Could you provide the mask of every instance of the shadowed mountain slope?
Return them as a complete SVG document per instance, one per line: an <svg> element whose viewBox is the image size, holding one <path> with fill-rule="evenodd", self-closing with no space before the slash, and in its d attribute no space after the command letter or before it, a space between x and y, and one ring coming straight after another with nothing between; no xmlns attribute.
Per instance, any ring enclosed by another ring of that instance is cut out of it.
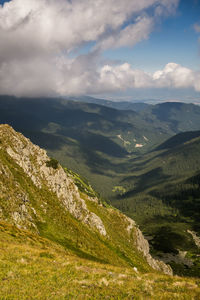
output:
<svg viewBox="0 0 200 300"><path fill-rule="evenodd" d="M181 267L181 259L175 269L179 269L180 274L191 274L199 276L200 272L198 259L199 255L199 248L190 232L194 231L197 236L198 241L200 233L199 221L200 219L200 184L199 180L200 172L200 136L199 132L190 132L182 133L170 139L156 149L163 149L152 152L132 161L132 168L127 177L122 179L120 184L125 189L123 195L118 195L118 200L113 201L114 205L121 209L127 214L137 220L146 234L152 236L151 241L152 251L170 252L178 254L181 251L186 251L189 258L193 257L195 261L189 272L187 263L187 267ZM163 237L166 237L166 242L164 243Z"/></svg>

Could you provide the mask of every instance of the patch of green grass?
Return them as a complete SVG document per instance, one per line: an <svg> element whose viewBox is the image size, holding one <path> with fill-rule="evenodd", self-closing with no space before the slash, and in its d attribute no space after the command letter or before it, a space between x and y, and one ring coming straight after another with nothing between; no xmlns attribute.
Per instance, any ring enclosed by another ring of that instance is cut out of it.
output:
<svg viewBox="0 0 200 300"><path fill-rule="evenodd" d="M46 162L46 166L48 167L52 167L53 169L57 169L58 167L58 161L54 158L50 158L50 160Z"/></svg>
<svg viewBox="0 0 200 300"><path fill-rule="evenodd" d="M118 194L122 195L126 193L126 189L122 186L114 186L112 190L113 193L120 193Z"/></svg>
<svg viewBox="0 0 200 300"><path fill-rule="evenodd" d="M49 259L53 259L56 257L52 254L47 252L41 252L40 255L40 257L45 257Z"/></svg>
<svg viewBox="0 0 200 300"><path fill-rule="evenodd" d="M88 195L90 197L95 197L99 196L97 194L92 187L88 181L80 175L65 167L64 169L66 173L72 177L74 181L74 182L79 189L79 191L84 193Z"/></svg>

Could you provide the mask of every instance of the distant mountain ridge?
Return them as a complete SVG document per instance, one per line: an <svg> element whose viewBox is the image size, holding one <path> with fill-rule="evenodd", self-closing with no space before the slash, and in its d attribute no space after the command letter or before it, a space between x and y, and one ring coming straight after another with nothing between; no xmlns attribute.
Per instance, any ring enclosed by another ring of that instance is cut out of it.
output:
<svg viewBox="0 0 200 300"><path fill-rule="evenodd" d="M100 105L121 110L131 110L137 112L139 112L152 105L150 104L149 104L137 101L138 102L126 101L114 101L103 99L99 99L91 97L84 96L82 97L71 97L70 99L75 101L89 103L94 103Z"/></svg>
<svg viewBox="0 0 200 300"><path fill-rule="evenodd" d="M188 131L190 132L186 132L180 133L174 136L163 143L156 148L156 150L161 150L173 148L177 146L179 146L185 144L187 142L191 141L193 139L200 137L200 131Z"/></svg>
<svg viewBox="0 0 200 300"><path fill-rule="evenodd" d="M185 131L194 131L199 130L200 126L200 120L199 116L200 112L200 106L192 104L188 104L179 102L167 102L159 104L149 107L142 112L142 113L145 118L149 118L153 121L162 122L168 129L173 131L173 133L177 133Z"/></svg>

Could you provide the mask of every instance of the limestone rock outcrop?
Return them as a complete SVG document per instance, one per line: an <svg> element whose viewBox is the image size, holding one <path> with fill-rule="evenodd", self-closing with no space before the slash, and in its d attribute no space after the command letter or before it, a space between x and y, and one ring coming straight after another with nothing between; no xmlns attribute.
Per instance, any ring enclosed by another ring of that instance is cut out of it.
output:
<svg viewBox="0 0 200 300"><path fill-rule="evenodd" d="M7 145L6 150L8 154L23 170L26 174L38 188L42 188L45 185L53 192L57 195L58 199L62 202L64 208L70 212L75 217L93 228L96 228L102 235L106 236L106 231L102 221L98 216L88 210L85 201L81 197L77 187L72 180L60 165L56 169L47 166L47 162L50 160L45 150L31 143L29 139L25 138L22 134L18 133L8 125L0 125L0 136ZM19 214L15 213L13 217L14 217L15 222L19 221Z"/></svg>

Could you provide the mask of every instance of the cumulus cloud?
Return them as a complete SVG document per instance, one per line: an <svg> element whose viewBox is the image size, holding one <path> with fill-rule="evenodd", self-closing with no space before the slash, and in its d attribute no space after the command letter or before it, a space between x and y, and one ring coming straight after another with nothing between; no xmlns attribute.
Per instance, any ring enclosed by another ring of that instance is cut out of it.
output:
<svg viewBox="0 0 200 300"><path fill-rule="evenodd" d="M118 88L122 89L131 88L193 88L197 91L200 91L200 72L196 72L175 63L169 63L165 66L163 70L159 70L152 74L147 73L143 71L139 70L132 69L128 63L116 67L110 66L105 66L101 69L100 76L100 81L103 86L108 89L109 87L115 90Z"/></svg>
<svg viewBox="0 0 200 300"><path fill-rule="evenodd" d="M132 68L130 64L124 63L120 65L102 64L101 54L105 49L132 46L147 38L155 27L160 18L174 13L178 4L179 0L92 0L13 0L0 7L0 94L14 94L20 96L63 95L90 94L97 94L127 89L128 88L167 87L182 88L191 87L198 91L200 90L200 74L182 66L172 63L167 64L164 69L151 74ZM92 42L93 47L86 55L77 55L81 47Z"/></svg>
<svg viewBox="0 0 200 300"><path fill-rule="evenodd" d="M182 88L195 87L195 81L196 83L195 77L196 73L191 70L175 63L168 63L163 70L160 70L154 73L153 76L154 81L157 82L158 86L163 87L169 87L171 86L177 88Z"/></svg>

